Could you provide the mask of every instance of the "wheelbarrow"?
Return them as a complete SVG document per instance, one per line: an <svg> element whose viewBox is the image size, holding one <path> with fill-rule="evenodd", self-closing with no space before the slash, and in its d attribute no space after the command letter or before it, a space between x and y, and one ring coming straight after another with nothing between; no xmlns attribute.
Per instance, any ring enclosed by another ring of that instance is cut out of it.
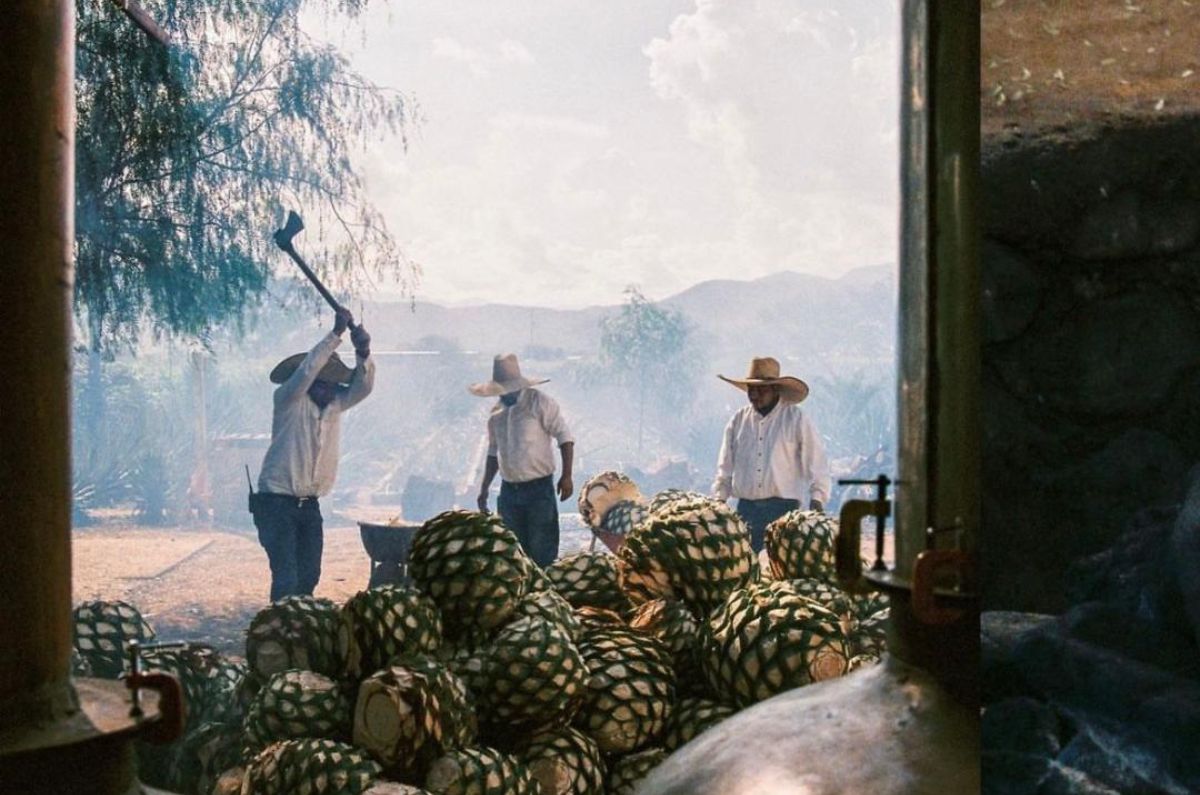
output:
<svg viewBox="0 0 1200 795"><path fill-rule="evenodd" d="M410 580L408 569L408 556L414 534L422 525L414 523L380 524L359 521L358 524L363 545L371 561L371 567L368 588L386 584L408 584Z"/></svg>

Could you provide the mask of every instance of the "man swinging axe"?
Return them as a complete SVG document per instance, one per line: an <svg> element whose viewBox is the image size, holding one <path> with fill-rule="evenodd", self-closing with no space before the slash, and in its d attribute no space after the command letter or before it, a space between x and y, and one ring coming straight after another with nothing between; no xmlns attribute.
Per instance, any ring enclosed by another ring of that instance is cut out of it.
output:
<svg viewBox="0 0 1200 795"><path fill-rule="evenodd" d="M260 542L267 552L272 576L270 599L274 601L290 595L311 595L319 581L323 541L323 522L318 499L328 494L334 485L339 455L340 415L366 398L373 388L375 366L370 354L370 336L361 325L356 325L349 310L337 303L292 247L292 238L304 227L298 215L290 212L287 226L275 233L275 242L294 259L334 309L334 327L309 351L288 356L270 372L270 381L277 385L274 396L271 443L265 455L259 477L259 491L251 496L251 509ZM355 366L351 369L335 353L347 328L355 351Z"/></svg>

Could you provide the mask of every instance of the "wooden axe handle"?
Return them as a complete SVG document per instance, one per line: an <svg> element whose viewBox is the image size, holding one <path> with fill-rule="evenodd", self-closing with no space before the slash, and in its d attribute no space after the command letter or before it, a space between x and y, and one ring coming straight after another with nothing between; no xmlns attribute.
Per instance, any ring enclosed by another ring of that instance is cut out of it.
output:
<svg viewBox="0 0 1200 795"><path fill-rule="evenodd" d="M291 257L329 305L336 310L342 307L317 276L307 265L295 250L290 241L279 246ZM357 324L352 321L349 325L350 330L357 328Z"/></svg>
<svg viewBox="0 0 1200 795"><path fill-rule="evenodd" d="M114 4L149 37L166 47L171 46L171 40L169 36L141 6L134 0L113 0Z"/></svg>
<svg viewBox="0 0 1200 795"><path fill-rule="evenodd" d="M341 305L299 255L293 246L291 237L283 237L276 232L275 241L278 247L289 255L326 301L335 310L341 308ZM357 324L350 322L349 327L352 331L357 328Z"/></svg>

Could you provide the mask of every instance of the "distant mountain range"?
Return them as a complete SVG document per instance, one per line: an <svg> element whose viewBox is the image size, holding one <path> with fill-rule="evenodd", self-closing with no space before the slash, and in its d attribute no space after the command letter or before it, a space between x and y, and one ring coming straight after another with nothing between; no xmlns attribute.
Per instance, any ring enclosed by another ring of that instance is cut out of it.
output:
<svg viewBox="0 0 1200 795"><path fill-rule="evenodd" d="M710 365L732 372L744 370L751 355L772 355L805 372L823 372L843 366L866 368L890 364L895 354L896 300L895 269L889 265L862 267L835 279L786 271L749 281L715 280L699 283L658 303L680 312L692 325L694 342ZM453 343L457 348L487 354L532 349L559 351L566 356L590 356L598 352L601 320L620 310L619 304L570 310L495 304L448 307L421 301L414 303L367 303L364 316L380 350L410 350Z"/></svg>

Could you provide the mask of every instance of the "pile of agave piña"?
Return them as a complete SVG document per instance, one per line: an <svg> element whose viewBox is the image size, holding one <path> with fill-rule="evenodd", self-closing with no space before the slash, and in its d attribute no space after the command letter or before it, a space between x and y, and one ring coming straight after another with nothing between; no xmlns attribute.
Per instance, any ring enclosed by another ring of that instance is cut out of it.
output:
<svg viewBox="0 0 1200 795"><path fill-rule="evenodd" d="M245 660L230 659L199 643L146 653L146 669L171 672L182 682L189 706L185 736L169 747L139 746L140 775L145 783L184 793L235 795L416 795L420 793L463 795L623 795L675 749L735 712L776 694L877 662L882 653L886 601L841 593L833 583L835 520L818 512L791 512L772 524L765 539L769 565L760 568L751 551L745 525L726 505L697 494L671 491L649 500L617 500L624 528L617 552L580 552L540 570L522 551L515 537L495 515L452 510L428 520L414 536L409 562L413 585L376 587L359 593L340 606L321 598L289 597L261 610L247 629ZM75 608L75 674L113 678L121 674L129 640L152 641L154 632L133 607L122 602L91 602ZM590 506L590 522L601 523L607 511Z"/></svg>

